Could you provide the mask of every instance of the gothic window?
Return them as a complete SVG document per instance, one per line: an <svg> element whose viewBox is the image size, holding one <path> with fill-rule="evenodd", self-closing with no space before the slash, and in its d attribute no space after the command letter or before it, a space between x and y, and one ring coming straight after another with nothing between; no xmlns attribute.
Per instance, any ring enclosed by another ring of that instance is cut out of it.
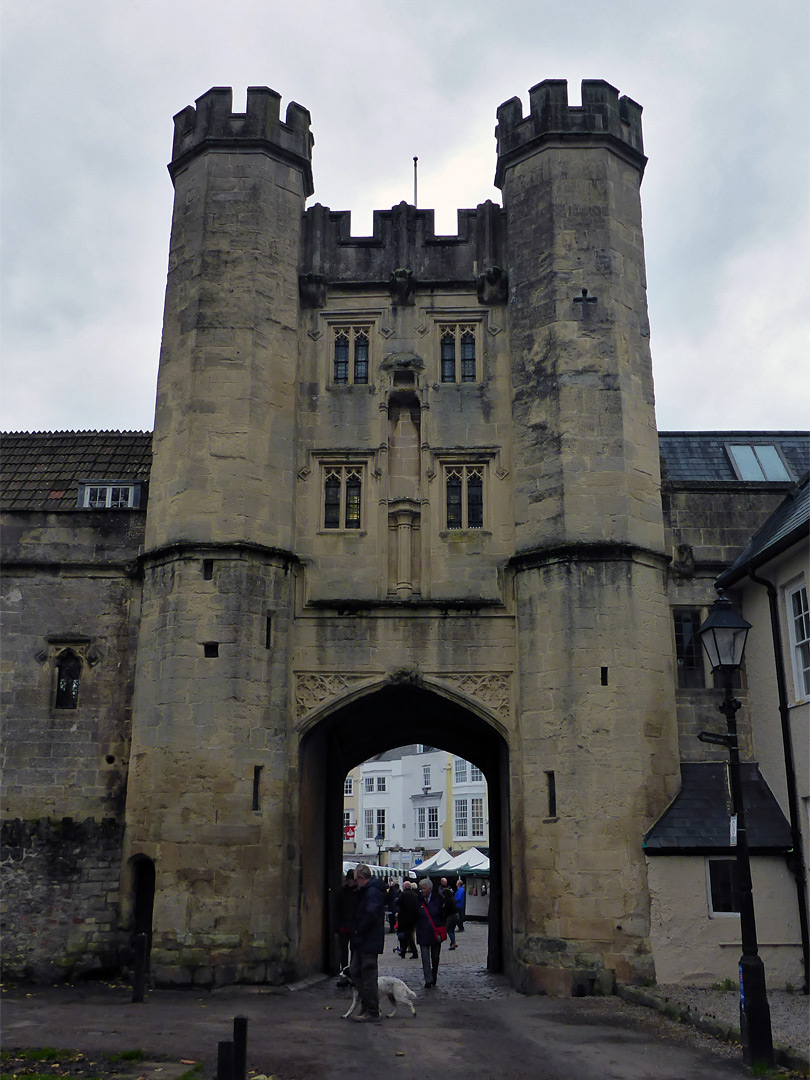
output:
<svg viewBox="0 0 810 1080"><path fill-rule="evenodd" d="M361 529L361 519L362 471L360 466L325 466L324 479L323 528L328 529Z"/></svg>
<svg viewBox="0 0 810 1080"><path fill-rule="evenodd" d="M446 526L448 530L465 529L483 529L483 491L484 465L454 465L446 467L445 475L446 491Z"/></svg>
<svg viewBox="0 0 810 1080"><path fill-rule="evenodd" d="M54 705L55 709L76 709L78 705L78 697L82 666L80 658L71 650L65 650L58 657L56 667L56 689Z"/></svg>
<svg viewBox="0 0 810 1080"><path fill-rule="evenodd" d="M702 647L697 632L701 622L701 615L698 609L681 609L673 612L678 682L678 688L701 688L705 686L705 679Z"/></svg>
<svg viewBox="0 0 810 1080"><path fill-rule="evenodd" d="M334 327L332 380L335 385L368 384L369 380L369 327Z"/></svg>
<svg viewBox="0 0 810 1080"><path fill-rule="evenodd" d="M440 375L442 383L466 383L475 382L477 378L476 363L476 334L474 325L453 324L442 327L440 335Z"/></svg>

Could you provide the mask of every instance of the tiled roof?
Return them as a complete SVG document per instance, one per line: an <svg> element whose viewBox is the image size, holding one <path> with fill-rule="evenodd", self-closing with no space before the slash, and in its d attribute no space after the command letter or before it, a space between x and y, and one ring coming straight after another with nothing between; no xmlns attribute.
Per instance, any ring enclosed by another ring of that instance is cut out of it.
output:
<svg viewBox="0 0 810 1080"><path fill-rule="evenodd" d="M644 849L649 855L730 853L729 804L727 766L725 762L681 763L682 790L644 838ZM790 826L755 763L741 764L743 794L749 849L754 852L789 850L792 846Z"/></svg>
<svg viewBox="0 0 810 1080"><path fill-rule="evenodd" d="M659 442L663 471L672 482L733 482L737 479L725 448L726 443L765 442L778 445L793 474L792 479L799 480L810 468L810 431L714 431L710 432L659 432Z"/></svg>
<svg viewBox="0 0 810 1080"><path fill-rule="evenodd" d="M7 510L68 510L76 508L79 482L89 480L147 481L150 473L152 436L150 432L87 432L51 432L3 434L0 438L0 507Z"/></svg>
<svg viewBox="0 0 810 1080"><path fill-rule="evenodd" d="M810 531L810 476L790 493L766 521L731 567L720 576L716 584L722 588L728 587L746 574L749 568L754 569L807 536Z"/></svg>

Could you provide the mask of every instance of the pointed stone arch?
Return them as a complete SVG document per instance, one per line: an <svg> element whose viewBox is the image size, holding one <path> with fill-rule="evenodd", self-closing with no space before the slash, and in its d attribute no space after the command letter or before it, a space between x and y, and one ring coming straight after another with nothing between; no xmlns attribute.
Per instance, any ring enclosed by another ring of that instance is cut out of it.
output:
<svg viewBox="0 0 810 1080"><path fill-rule="evenodd" d="M333 918L331 898L341 883L343 854L339 824L342 817L344 776L351 768L380 752L413 742L431 744L461 756L481 768L488 782L492 881L490 900L488 967L496 972L507 965L512 910L509 793L509 745L504 724L490 711L452 687L411 672L399 672L383 680L356 690L312 713L299 730L301 886L298 953L302 972L333 969Z"/></svg>

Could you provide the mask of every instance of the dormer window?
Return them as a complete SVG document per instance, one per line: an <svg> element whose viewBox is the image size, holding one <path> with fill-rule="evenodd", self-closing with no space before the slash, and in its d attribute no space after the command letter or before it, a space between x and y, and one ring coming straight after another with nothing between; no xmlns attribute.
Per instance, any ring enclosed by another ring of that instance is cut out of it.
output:
<svg viewBox="0 0 810 1080"><path fill-rule="evenodd" d="M140 505L140 484L136 484L118 481L114 482L103 481L99 482L87 481L79 485L78 505L83 508L94 509L110 509L135 508Z"/></svg>
<svg viewBox="0 0 810 1080"><path fill-rule="evenodd" d="M738 480L749 481L790 481L791 477L787 467L776 445L767 443L730 443L725 446Z"/></svg>

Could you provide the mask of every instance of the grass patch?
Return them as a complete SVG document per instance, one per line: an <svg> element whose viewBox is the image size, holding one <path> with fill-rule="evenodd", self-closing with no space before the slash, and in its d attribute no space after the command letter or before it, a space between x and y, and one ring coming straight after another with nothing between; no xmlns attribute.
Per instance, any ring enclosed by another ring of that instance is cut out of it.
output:
<svg viewBox="0 0 810 1080"><path fill-rule="evenodd" d="M135 1062L143 1060L146 1056L145 1050L137 1049L110 1054L106 1056L112 1065L118 1062Z"/></svg>

